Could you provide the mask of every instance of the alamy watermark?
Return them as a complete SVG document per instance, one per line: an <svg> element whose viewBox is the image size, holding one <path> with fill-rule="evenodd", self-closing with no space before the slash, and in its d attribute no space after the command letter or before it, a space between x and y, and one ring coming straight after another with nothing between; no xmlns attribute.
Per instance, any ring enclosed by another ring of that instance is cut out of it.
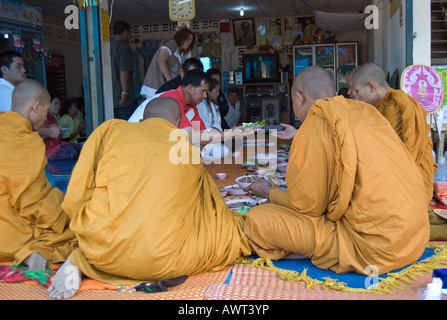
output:
<svg viewBox="0 0 447 320"><path fill-rule="evenodd" d="M374 29L379 29L379 10L377 6L373 5L367 5L364 10L364 14L366 15L364 23L365 28L369 30ZM75 5L67 5L65 9L64 13L68 15L65 19L64 24L66 29L70 30L73 29L79 29L79 8Z"/></svg>

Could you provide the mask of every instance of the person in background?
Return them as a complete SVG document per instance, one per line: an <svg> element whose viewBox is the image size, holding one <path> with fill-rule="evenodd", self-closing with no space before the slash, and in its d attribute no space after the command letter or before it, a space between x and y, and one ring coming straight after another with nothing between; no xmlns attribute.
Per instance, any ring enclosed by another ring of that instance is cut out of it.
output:
<svg viewBox="0 0 447 320"><path fill-rule="evenodd" d="M211 77L209 88L207 91L207 97L200 102L197 107L200 117L203 121L207 130L209 130L213 128L219 131L222 131L220 114L218 106L215 103L219 94L220 86L219 82L215 79Z"/></svg>
<svg viewBox="0 0 447 320"><path fill-rule="evenodd" d="M229 129L229 127L226 120L225 121L225 116L227 115L229 108L229 104L226 98L222 88L222 77L221 72L219 69L215 68L211 68L206 72L209 77L212 78L216 79L220 85L219 95L218 96L215 102L218 105L221 119L221 126L223 130L228 129Z"/></svg>
<svg viewBox="0 0 447 320"><path fill-rule="evenodd" d="M1 76L0 81L0 111L7 111L11 110L12 97L12 93L15 87L26 78L26 71L25 67L24 62L20 53L14 50L5 50L0 53L0 71Z"/></svg>
<svg viewBox="0 0 447 320"><path fill-rule="evenodd" d="M112 80L113 90L114 116L120 119L128 119L138 105L138 102L135 93L134 73L135 69L135 58L134 53L129 43L131 39L130 25L124 21L118 21L114 24L113 31L113 39L111 45Z"/></svg>
<svg viewBox="0 0 447 320"><path fill-rule="evenodd" d="M241 105L239 99L239 90L235 87L230 87L228 93L227 98L228 96L229 107L228 112L225 116L225 119L230 129L235 127L239 121L240 117L240 107Z"/></svg>
<svg viewBox="0 0 447 320"><path fill-rule="evenodd" d="M59 127L68 129L62 134L62 140L72 143L78 143L81 138L81 134L85 129L85 119L79 120L76 115L80 112L75 98L70 99L66 99L62 102L61 111L61 115L62 115L58 121Z"/></svg>
<svg viewBox="0 0 447 320"><path fill-rule="evenodd" d="M46 156L48 160L76 160L79 156L80 152L82 148L82 144L74 143L69 143L62 140L62 134L55 138L42 134L41 131L44 127L48 129L52 127L56 127L60 130L58 119L60 119L59 112L61 108L61 102L59 96L53 96L51 99L51 104L46 117L43 127L38 131L44 140L45 145L46 149Z"/></svg>
<svg viewBox="0 0 447 320"><path fill-rule="evenodd" d="M183 64L181 69L180 70L180 74L176 77L164 83L156 92L156 94L158 94L166 91L173 90L177 89L181 84L184 76L189 70L197 69L203 71L203 66L202 62L198 59L194 58L188 58Z"/></svg>
<svg viewBox="0 0 447 320"><path fill-rule="evenodd" d="M192 31L185 27L178 30L172 39L162 41L159 48L153 57L146 73L141 91L141 95L147 99L153 97L158 89L166 82L178 76L183 63L183 59L192 49L195 45L195 37Z"/></svg>

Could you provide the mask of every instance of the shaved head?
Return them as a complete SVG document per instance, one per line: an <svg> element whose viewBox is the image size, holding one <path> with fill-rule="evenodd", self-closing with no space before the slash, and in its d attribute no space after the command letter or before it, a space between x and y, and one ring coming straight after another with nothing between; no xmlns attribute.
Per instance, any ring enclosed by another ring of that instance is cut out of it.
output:
<svg viewBox="0 0 447 320"><path fill-rule="evenodd" d="M13 92L12 97L12 105L11 110L18 112L22 109L26 107L27 104L33 100L37 100L41 101L46 99L50 100L50 96L47 90L39 83L33 80L24 80L16 86Z"/></svg>
<svg viewBox="0 0 447 320"><path fill-rule="evenodd" d="M293 109L298 119L303 122L306 117L309 110L315 102L316 100L334 97L336 95L334 81L330 74L324 69L320 67L308 67L298 73L293 83L291 93L292 95Z"/></svg>
<svg viewBox="0 0 447 320"><path fill-rule="evenodd" d="M149 118L161 118L166 120L172 123L177 126L180 119L182 115L180 104L174 98L166 97L158 97L154 98L148 102L145 108L143 116L143 121Z"/></svg>
<svg viewBox="0 0 447 320"><path fill-rule="evenodd" d="M12 96L12 104L11 111L17 112L22 116L30 121L34 131L37 131L44 124L51 102L50 96L47 90L39 83L33 80L24 80L15 87Z"/></svg>
<svg viewBox="0 0 447 320"><path fill-rule="evenodd" d="M298 73L297 77L296 77L292 86L292 90L304 93L315 100L331 97L335 96L335 87L333 79L329 73L324 69L320 67L308 67Z"/></svg>
<svg viewBox="0 0 447 320"><path fill-rule="evenodd" d="M372 80L376 82L380 86L384 87L388 87L388 84L386 80L386 74L384 70L378 65L374 63L366 63L359 67L353 76L353 82L364 86L367 85L368 81Z"/></svg>
<svg viewBox="0 0 447 320"><path fill-rule="evenodd" d="M352 80L352 89L355 99L363 101L372 105L376 105L378 101L382 99L391 88L389 86L386 80L386 73L381 67L374 63L367 63L359 67L359 68L355 73Z"/></svg>

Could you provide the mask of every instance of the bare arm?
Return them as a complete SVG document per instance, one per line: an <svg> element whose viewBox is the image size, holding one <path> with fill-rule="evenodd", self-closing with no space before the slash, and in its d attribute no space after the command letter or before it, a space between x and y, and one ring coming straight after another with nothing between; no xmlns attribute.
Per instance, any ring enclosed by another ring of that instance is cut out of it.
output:
<svg viewBox="0 0 447 320"><path fill-rule="evenodd" d="M167 81L171 80L172 78L168 68L167 62L170 56L169 51L165 49L161 49L159 54L157 62L159 66L160 70Z"/></svg>
<svg viewBox="0 0 447 320"><path fill-rule="evenodd" d="M128 93L128 82L130 78L131 74L131 72L129 71L121 71L120 74L120 80L122 91L121 95L121 99L119 103L120 106L125 105L127 101Z"/></svg>

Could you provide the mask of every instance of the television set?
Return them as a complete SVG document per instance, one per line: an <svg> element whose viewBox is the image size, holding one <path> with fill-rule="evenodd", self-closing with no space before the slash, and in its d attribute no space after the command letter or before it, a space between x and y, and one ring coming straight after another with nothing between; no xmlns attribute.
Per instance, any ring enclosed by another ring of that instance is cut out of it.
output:
<svg viewBox="0 0 447 320"><path fill-rule="evenodd" d="M211 68L212 68L212 62L210 57L200 56L202 57L198 57L201 62L202 62L203 66L203 71L206 72Z"/></svg>
<svg viewBox="0 0 447 320"><path fill-rule="evenodd" d="M260 53L256 54L243 54L243 83L280 82L279 62L279 58L278 54L264 53Z"/></svg>

